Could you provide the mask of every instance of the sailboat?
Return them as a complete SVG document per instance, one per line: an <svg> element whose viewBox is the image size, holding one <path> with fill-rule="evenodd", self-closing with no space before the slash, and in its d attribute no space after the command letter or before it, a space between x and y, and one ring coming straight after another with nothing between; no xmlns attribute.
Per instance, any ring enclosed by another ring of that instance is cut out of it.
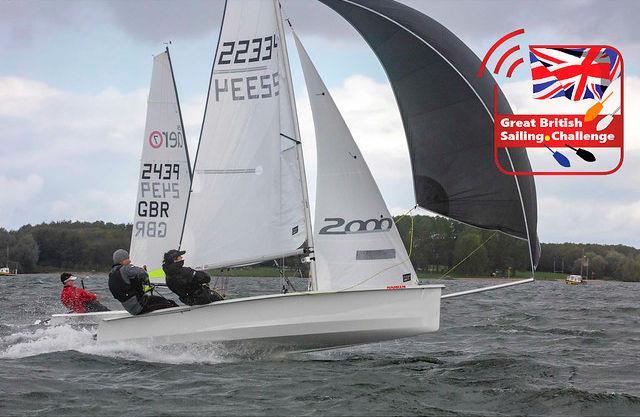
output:
<svg viewBox="0 0 640 417"><path fill-rule="evenodd" d="M17 267L13 272L9 267L9 247L7 244L6 251L6 266L4 267L0 267L0 276L10 276L17 275Z"/></svg>
<svg viewBox="0 0 640 417"><path fill-rule="evenodd" d="M158 344L210 342L255 342L293 350L323 349L386 340L437 331L440 323L440 300L529 282L534 278L442 296L443 285L421 285L393 220L368 167L343 118L299 38L294 34L313 114L316 135L318 176L314 228L311 223L303 155L280 5L277 0L227 0L224 11L190 189L186 200L180 242L192 265L200 269L241 266L290 255L307 256L310 263L310 291L232 299L202 306L169 308L139 316L120 316L99 320L97 335L99 342L142 340ZM371 46L390 77L408 139L417 205L471 225L500 231L528 241L533 275L539 254L536 227L535 185L531 177L511 177L500 174L493 164L491 99L493 84L474 75L480 60L460 41L440 24L412 9L392 1L320 0L351 22ZM498 156L517 171L529 164L525 150L504 151ZM511 112L502 93L497 97L502 112Z"/></svg>

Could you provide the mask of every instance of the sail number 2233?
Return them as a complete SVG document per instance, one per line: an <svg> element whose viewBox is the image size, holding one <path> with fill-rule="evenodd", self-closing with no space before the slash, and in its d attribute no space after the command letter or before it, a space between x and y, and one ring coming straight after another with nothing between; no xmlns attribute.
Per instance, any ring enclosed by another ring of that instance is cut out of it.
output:
<svg viewBox="0 0 640 417"><path fill-rule="evenodd" d="M275 35L271 35L263 38L259 38L227 42L223 42L221 48L217 64L220 65L229 64L250 63L272 59L273 49L278 46Z"/></svg>

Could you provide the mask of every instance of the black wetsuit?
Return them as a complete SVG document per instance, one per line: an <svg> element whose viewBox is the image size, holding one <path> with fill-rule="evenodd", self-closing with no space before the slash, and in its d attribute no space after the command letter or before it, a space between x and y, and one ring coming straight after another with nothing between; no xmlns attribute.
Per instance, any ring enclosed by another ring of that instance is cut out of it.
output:
<svg viewBox="0 0 640 417"><path fill-rule="evenodd" d="M180 301L187 305L198 305L207 304L225 299L219 293L214 290L210 289L208 285L212 278L206 273L202 271L197 271L188 267L184 267L184 261L168 263L163 264L163 269L166 275L166 283L170 290L179 296Z"/></svg>

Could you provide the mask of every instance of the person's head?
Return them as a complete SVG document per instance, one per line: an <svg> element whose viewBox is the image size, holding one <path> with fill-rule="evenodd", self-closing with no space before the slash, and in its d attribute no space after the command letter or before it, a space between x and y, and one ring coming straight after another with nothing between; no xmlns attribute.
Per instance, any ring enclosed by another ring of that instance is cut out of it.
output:
<svg viewBox="0 0 640 417"><path fill-rule="evenodd" d="M129 258L129 254L126 250L122 249L117 249L113 254L113 264L127 265L131 263L130 259Z"/></svg>
<svg viewBox="0 0 640 417"><path fill-rule="evenodd" d="M164 254L163 263L169 265L167 264L175 263L183 261L183 257L182 256L187 252L185 251L181 251L173 249L169 251Z"/></svg>
<svg viewBox="0 0 640 417"><path fill-rule="evenodd" d="M64 285L65 286L75 286L74 282L77 278L71 274L66 272L63 272L60 277L61 281Z"/></svg>

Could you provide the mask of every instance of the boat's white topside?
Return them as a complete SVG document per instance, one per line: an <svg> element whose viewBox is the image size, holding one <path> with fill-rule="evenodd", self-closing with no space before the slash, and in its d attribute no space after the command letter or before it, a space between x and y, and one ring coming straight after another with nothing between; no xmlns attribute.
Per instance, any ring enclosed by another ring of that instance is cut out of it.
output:
<svg viewBox="0 0 640 417"><path fill-rule="evenodd" d="M402 291L423 289L432 288L445 288L445 286L440 284L423 285L398 289L388 289L384 288L376 289L351 290L347 291L328 291L322 292L318 291L304 292L296 292L284 294L271 294L228 299L209 304L190 306L182 306L158 310L138 316L134 316L127 314L126 316L112 317L105 313L115 313L113 312L90 313L61 315L62 316L81 316L104 314L100 319L110 321L115 320L128 319L132 319L137 317L163 315L212 307L227 304L231 304L278 298L284 298L302 296L307 297L311 295L318 296L334 294L385 291L383 292L396 291ZM126 311L121 312L126 313Z"/></svg>
<svg viewBox="0 0 640 417"><path fill-rule="evenodd" d="M99 342L143 341L161 345L192 343L257 343L261 345L276 345L287 350L323 349L354 344L376 342L436 331L439 327L441 284L392 289L369 289L333 292L313 292L264 295L233 299L200 306L188 306L165 309L141 315L100 319L97 335Z"/></svg>
<svg viewBox="0 0 640 417"><path fill-rule="evenodd" d="M92 323L96 324L100 321L105 320L111 320L129 318L136 318L124 310L112 310L112 311L85 313L73 313L53 314L49 324L55 325L65 323L88 324ZM285 294L271 294L222 300L213 304L190 306L182 306L159 310L148 313L145 315L160 315L183 311L188 311L201 308L205 308L214 305L237 303L263 299L301 296L329 294L333 294L337 292L294 292ZM435 285L422 285L415 287L402 288L406 290L424 288L443 288L446 286L437 284ZM382 289L369 289L365 291L390 291L392 290L380 288ZM355 292L360 290L352 290Z"/></svg>

